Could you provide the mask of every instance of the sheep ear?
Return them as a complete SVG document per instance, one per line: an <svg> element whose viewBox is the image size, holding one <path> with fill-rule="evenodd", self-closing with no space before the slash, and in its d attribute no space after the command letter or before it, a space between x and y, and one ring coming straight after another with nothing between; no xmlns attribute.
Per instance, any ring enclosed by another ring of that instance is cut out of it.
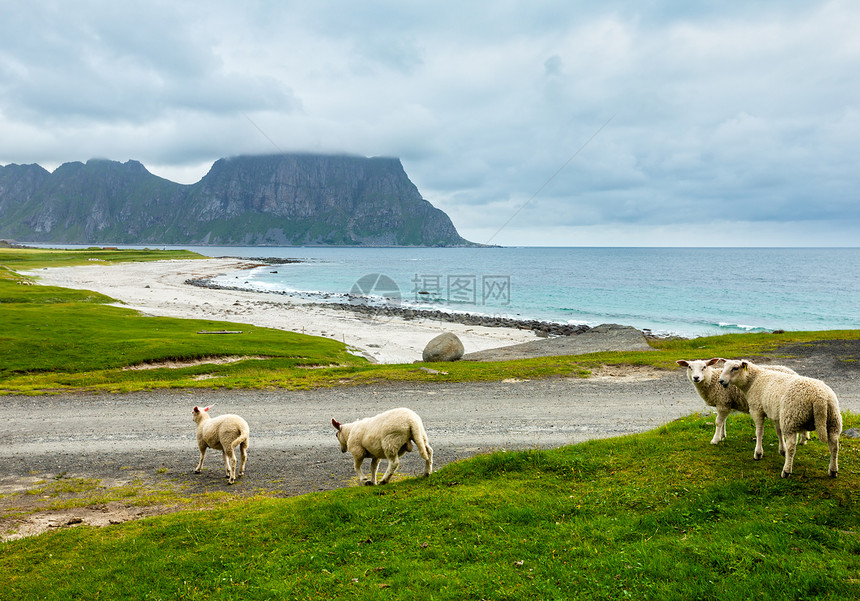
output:
<svg viewBox="0 0 860 601"><path fill-rule="evenodd" d="M717 358L711 358L706 364L706 366L711 366L721 361L723 359Z"/></svg>
<svg viewBox="0 0 860 601"><path fill-rule="evenodd" d="M681 366L686 367L690 366L689 365L689 362L685 360L677 360L676 363Z"/></svg>
<svg viewBox="0 0 860 601"><path fill-rule="evenodd" d="M194 406L193 411L193 413L198 413L200 412L200 408L198 406Z"/></svg>
<svg viewBox="0 0 860 601"><path fill-rule="evenodd" d="M210 410L212 406L208 406L204 408L203 409L204 412L208 412Z"/></svg>
<svg viewBox="0 0 860 601"><path fill-rule="evenodd" d="M333 427L340 431L341 428L341 424L333 418L332 418L331 422Z"/></svg>
<svg viewBox="0 0 860 601"><path fill-rule="evenodd" d="M744 361L741 361L741 366L743 369L747 369L748 365L748 363L746 360L742 360Z"/></svg>

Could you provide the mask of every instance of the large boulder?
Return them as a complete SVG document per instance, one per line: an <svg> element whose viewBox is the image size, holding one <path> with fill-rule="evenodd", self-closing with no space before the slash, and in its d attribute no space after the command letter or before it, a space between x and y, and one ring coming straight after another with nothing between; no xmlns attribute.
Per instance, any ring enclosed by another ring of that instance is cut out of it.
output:
<svg viewBox="0 0 860 601"><path fill-rule="evenodd" d="M454 334L449 332L445 332L432 339L426 346L422 355L423 361L430 362L457 361L463 356L465 348L459 338Z"/></svg>

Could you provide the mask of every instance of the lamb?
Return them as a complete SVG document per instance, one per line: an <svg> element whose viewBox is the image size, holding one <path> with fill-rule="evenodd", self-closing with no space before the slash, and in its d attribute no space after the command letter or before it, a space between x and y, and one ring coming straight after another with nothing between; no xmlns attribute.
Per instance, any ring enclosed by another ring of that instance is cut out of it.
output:
<svg viewBox="0 0 860 601"><path fill-rule="evenodd" d="M249 427L247 423L242 417L232 414L225 414L212 419L208 413L211 405L202 409L196 406L193 409L193 418L197 426L197 441L200 452L200 459L194 473L201 472L207 448L218 450L222 451L226 469L226 475L229 484L233 484L237 475L243 476L246 463L249 440ZM238 445L240 450L241 460L237 474L237 461L234 450Z"/></svg>
<svg viewBox="0 0 860 601"><path fill-rule="evenodd" d="M756 443L754 459L759 460L763 455L762 440L764 417L771 418L778 437L780 453L786 457L781 476L786 479L792 474L798 432L815 429L821 442L827 441L830 453L829 476L836 477L838 473L839 438L842 428L842 419L837 398L833 390L822 381L802 376L769 371L748 361L726 361L719 379L721 385L727 387L732 384L738 387L747 397L751 414L756 426Z"/></svg>
<svg viewBox="0 0 860 601"><path fill-rule="evenodd" d="M421 419L415 412L407 408L397 408L379 414L370 418L366 418L342 425L332 417L331 423L337 430L337 438L344 453L349 450L353 456L355 470L359 478L359 482L365 485L377 485L377 467L381 459L387 459L388 465L380 484L387 484L399 466L400 458L404 453L412 451L414 441L421 456L425 461L424 478L432 473L433 450L429 445L426 433ZM365 478L362 468L362 463L366 457L371 457L371 470L369 478Z"/></svg>
<svg viewBox="0 0 860 601"><path fill-rule="evenodd" d="M722 359L716 358L706 360L677 360L677 364L687 368L686 375L706 404L717 409L715 432L710 444L716 445L726 437L726 430L725 423L728 416L732 411L750 412L745 395L735 385L724 389L719 383L720 370L712 367ZM787 367L776 365L769 366L765 369L794 374L797 373ZM809 436L807 432L803 438L804 445Z"/></svg>

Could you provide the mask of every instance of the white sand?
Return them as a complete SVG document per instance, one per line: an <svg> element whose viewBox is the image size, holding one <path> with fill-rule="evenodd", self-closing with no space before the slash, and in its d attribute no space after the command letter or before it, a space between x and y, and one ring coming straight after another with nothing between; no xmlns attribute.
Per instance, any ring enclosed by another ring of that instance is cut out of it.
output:
<svg viewBox="0 0 860 601"><path fill-rule="evenodd" d="M220 320L286 330L334 339L345 343L354 348L354 352L379 363L409 363L421 359L423 349L432 338L444 331L454 332L463 342L466 353L520 343L536 339L532 331L472 326L423 319L407 320L397 318L371 319L350 311L313 306L306 300L275 294L207 289L186 284L184 280L224 274L251 267L249 262L236 259L204 259L200 260L178 260L107 265L95 262L91 265L37 270L26 274L38 278L41 284L96 291L121 301L122 306L139 310L147 315Z"/></svg>

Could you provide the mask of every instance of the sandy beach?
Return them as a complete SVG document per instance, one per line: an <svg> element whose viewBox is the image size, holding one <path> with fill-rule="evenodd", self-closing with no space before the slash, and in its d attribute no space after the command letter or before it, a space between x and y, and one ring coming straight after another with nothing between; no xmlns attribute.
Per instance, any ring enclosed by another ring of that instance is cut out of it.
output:
<svg viewBox="0 0 860 601"><path fill-rule="evenodd" d="M533 331L504 328L467 325L424 319L407 320L399 318L372 319L347 311L322 307L302 298L273 294L202 288L186 284L186 280L236 272L256 266L246 260L230 258L196 260L182 260L113 264L94 262L90 265L36 270L25 274L37 278L41 284L96 291L116 299L122 306L155 316L211 319L280 329L330 338L346 343L358 354L378 363L410 363L420 359L425 346L435 336L446 331L455 333L463 342L466 354L536 340Z"/></svg>

